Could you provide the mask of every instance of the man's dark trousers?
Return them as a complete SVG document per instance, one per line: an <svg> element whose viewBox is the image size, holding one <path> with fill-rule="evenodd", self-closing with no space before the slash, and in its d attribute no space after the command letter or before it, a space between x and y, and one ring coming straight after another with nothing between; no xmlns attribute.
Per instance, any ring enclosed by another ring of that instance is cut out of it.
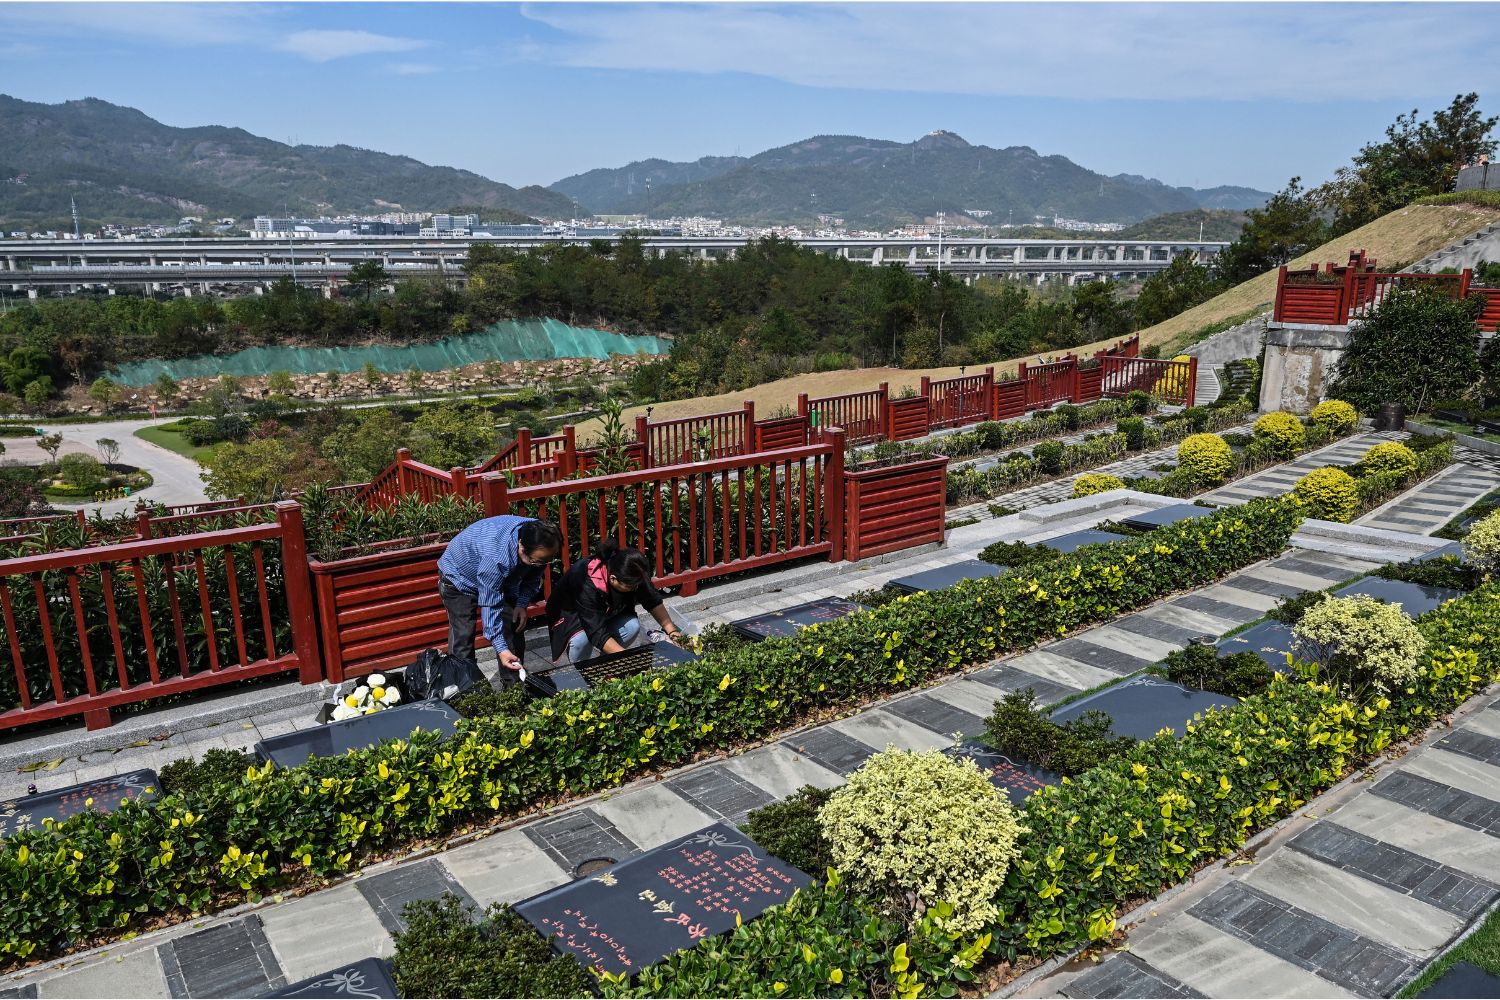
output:
<svg viewBox="0 0 1500 1000"><path fill-rule="evenodd" d="M439 593L448 616L449 626L447 649L450 655L473 661L478 607L477 598L458 589L445 577L439 576ZM511 612L508 608L505 617L505 638L507 647L519 657L524 655L525 643L524 634L517 631ZM513 671L505 670L501 676L513 675Z"/></svg>

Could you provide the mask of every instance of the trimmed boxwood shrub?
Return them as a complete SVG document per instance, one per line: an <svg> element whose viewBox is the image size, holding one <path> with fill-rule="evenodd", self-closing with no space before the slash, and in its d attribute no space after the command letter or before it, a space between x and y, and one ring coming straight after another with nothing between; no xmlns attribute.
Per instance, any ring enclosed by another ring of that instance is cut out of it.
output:
<svg viewBox="0 0 1500 1000"><path fill-rule="evenodd" d="M1370 473L1395 473L1399 475L1406 475L1416 472L1418 465L1418 459L1416 453L1402 443L1391 441L1376 443L1364 454L1359 463L1363 470Z"/></svg>
<svg viewBox="0 0 1500 1000"><path fill-rule="evenodd" d="M1149 536L1095 547L1014 573L904 598L884 607L807 628L794 636L745 645L666 672L642 674L535 703L525 715L466 719L452 739L428 733L289 769L256 767L204 797L173 794L101 815L92 811L0 841L0 954L13 961L36 957L167 914L198 912L298 879L346 874L368 858L420 839L438 837L461 825L522 813L540 803L614 787L638 775L773 736L816 716L851 708L1140 607L1172 592L1197 586L1283 550L1302 515L1286 501L1255 502L1158 529Z"/></svg>
<svg viewBox="0 0 1500 1000"><path fill-rule="evenodd" d="M1051 722L1047 711L1038 706L1034 692L1027 690L1008 693L999 701L985 723L987 744L1005 755L1049 769L1065 776L1075 775L1095 767L1111 755L1128 749L1135 741L1129 737L1110 736L1111 720L1102 712L1088 711L1060 726Z"/></svg>
<svg viewBox="0 0 1500 1000"><path fill-rule="evenodd" d="M818 813L834 790L807 785L782 800L750 812L740 828L767 852L817 878L821 878L833 863L828 844L818 823Z"/></svg>
<svg viewBox="0 0 1500 1000"><path fill-rule="evenodd" d="M1314 424L1328 428L1336 434L1344 434L1352 431L1358 422L1358 414L1354 406L1344 400L1327 400L1314 406L1309 415L1309 420Z"/></svg>
<svg viewBox="0 0 1500 1000"><path fill-rule="evenodd" d="M1276 411L1262 416L1254 423L1253 432L1256 438L1264 442L1274 456L1284 459L1293 457L1303 448L1306 437L1306 429L1301 421L1293 414L1282 411Z"/></svg>
<svg viewBox="0 0 1500 1000"><path fill-rule="evenodd" d="M1091 496L1096 494L1124 488L1125 484L1121 479L1112 475L1100 473L1087 473L1077 477L1073 483L1072 496L1076 498Z"/></svg>
<svg viewBox="0 0 1500 1000"><path fill-rule="evenodd" d="M1242 699L1261 693L1269 686L1274 675L1272 668L1255 653L1241 651L1222 657L1214 646L1193 644L1170 653L1160 667L1152 670L1164 678L1183 685Z"/></svg>
<svg viewBox="0 0 1500 1000"><path fill-rule="evenodd" d="M1359 492L1354 478L1340 468L1324 467L1313 471L1304 476L1295 484L1291 495L1306 507L1310 516L1325 520L1348 523L1359 508Z"/></svg>
<svg viewBox="0 0 1500 1000"><path fill-rule="evenodd" d="M1233 455L1229 444L1216 434L1203 433L1189 436L1179 446L1177 455L1180 468L1201 484L1210 485L1222 482L1233 464Z"/></svg>

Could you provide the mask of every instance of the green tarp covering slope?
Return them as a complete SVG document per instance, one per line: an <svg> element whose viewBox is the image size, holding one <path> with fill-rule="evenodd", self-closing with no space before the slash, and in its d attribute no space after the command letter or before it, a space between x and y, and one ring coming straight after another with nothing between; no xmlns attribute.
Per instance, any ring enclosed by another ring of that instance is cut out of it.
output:
<svg viewBox="0 0 1500 1000"><path fill-rule="evenodd" d="M572 357L605 358L612 354L663 354L668 350L667 342L655 337L626 335L573 326L551 319L501 321L477 333L451 337L437 342L398 346L316 348L256 347L225 355L201 355L182 359L137 361L119 366L110 376L127 386L149 386L164 372L176 379L215 377L223 373L242 376L264 375L278 370L293 373L357 372L371 362L386 372L402 372L414 367L424 371L439 371L487 361L547 360Z"/></svg>

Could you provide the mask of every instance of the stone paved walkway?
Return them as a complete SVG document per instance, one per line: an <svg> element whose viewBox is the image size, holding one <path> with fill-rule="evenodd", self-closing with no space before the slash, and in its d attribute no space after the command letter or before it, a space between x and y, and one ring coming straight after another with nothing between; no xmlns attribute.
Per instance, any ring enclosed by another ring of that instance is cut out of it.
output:
<svg viewBox="0 0 1500 1000"><path fill-rule="evenodd" d="M1392 502L1358 519L1358 524L1424 534L1429 534L1445 525L1479 499L1500 486L1500 474L1474 465L1465 460L1451 466Z"/></svg>
<svg viewBox="0 0 1500 1000"><path fill-rule="evenodd" d="M83 996L198 997L248 995L326 970L344 961L390 953L403 902L453 891L480 904L518 900L568 880L574 866L591 857L624 858L720 820L740 823L750 811L810 784L831 788L885 745L936 749L982 729L982 719L1005 692L1031 687L1047 705L1144 668L1200 634L1220 635L1261 616L1282 595L1324 588L1372 568L1376 563L1322 552L1309 560L1292 551L1214 584L1024 654L1002 659L924 690L902 695L843 719L806 729L744 753L683 769L541 814L484 837L424 857L374 866L361 876L326 890L147 935L119 946L9 977L0 987L43 997ZM1004 520L1009 532L1043 538L1122 514L1129 504L1052 522L1017 515ZM960 551L944 552L940 562L950 562L995 533L995 522L954 531Z"/></svg>
<svg viewBox="0 0 1500 1000"><path fill-rule="evenodd" d="M1500 696L1491 692L1465 708L1450 729L1438 727L1418 750L1377 767L1375 781L1353 780L1318 798L1263 839L1251 853L1254 862L1208 868L1183 892L1150 906L1128 933L1128 952L1117 952L1084 969L1068 968L1025 986L1014 995L1029 997L1381 997L1395 994L1500 898Z"/></svg>
<svg viewBox="0 0 1500 1000"><path fill-rule="evenodd" d="M1220 506L1243 504L1252 499L1279 496L1289 492L1299 479L1313 470L1329 466L1351 464L1359 460L1373 445L1384 441L1405 439L1406 435L1400 432L1362 432L1303 455L1293 461L1281 464L1250 475L1202 495L1198 499Z"/></svg>

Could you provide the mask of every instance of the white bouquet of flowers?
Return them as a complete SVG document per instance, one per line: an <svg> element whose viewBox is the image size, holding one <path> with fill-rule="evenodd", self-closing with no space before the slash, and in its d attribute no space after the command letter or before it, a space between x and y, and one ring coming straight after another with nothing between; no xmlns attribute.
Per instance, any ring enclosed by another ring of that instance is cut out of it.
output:
<svg viewBox="0 0 1500 1000"><path fill-rule="evenodd" d="M401 696L396 686L388 683L382 674L375 673L369 675L350 691L336 700L329 721L340 721L390 708L399 703Z"/></svg>

